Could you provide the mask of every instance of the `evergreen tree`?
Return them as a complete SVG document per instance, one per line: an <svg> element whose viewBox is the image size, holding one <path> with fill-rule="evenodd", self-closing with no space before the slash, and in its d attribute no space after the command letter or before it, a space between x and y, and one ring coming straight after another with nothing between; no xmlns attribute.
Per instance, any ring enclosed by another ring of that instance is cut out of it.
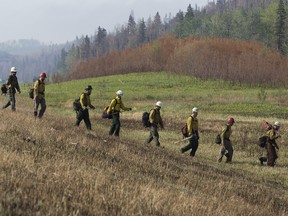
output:
<svg viewBox="0 0 288 216"><path fill-rule="evenodd" d="M131 48L135 47L136 45L136 36L137 28L135 20L134 21L133 10L129 16L127 28L128 34L128 47Z"/></svg>
<svg viewBox="0 0 288 216"><path fill-rule="evenodd" d="M90 56L90 52L91 48L90 39L88 36L89 35L87 35L83 38L82 43L80 46L80 58L83 60L87 60Z"/></svg>
<svg viewBox="0 0 288 216"><path fill-rule="evenodd" d="M183 38L184 36L184 15L183 11L180 10L176 15L176 22L177 24L174 31L177 38Z"/></svg>
<svg viewBox="0 0 288 216"><path fill-rule="evenodd" d="M140 21L138 29L137 38L137 45L139 45L145 42L146 40L146 25L143 17Z"/></svg>
<svg viewBox="0 0 288 216"><path fill-rule="evenodd" d="M286 14L284 2L283 0L279 0L279 2L277 12L277 19L276 28L277 44L277 48L280 53L284 55L286 54L286 18L287 14Z"/></svg>

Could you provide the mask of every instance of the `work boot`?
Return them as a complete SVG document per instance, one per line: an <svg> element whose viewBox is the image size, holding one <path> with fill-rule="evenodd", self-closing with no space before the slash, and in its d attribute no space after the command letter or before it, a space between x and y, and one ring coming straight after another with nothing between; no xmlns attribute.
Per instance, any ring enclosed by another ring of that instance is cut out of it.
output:
<svg viewBox="0 0 288 216"><path fill-rule="evenodd" d="M260 158L259 157L260 165L264 165L263 160L264 159Z"/></svg>
<svg viewBox="0 0 288 216"><path fill-rule="evenodd" d="M259 158L260 164L260 165L264 165L264 162L267 162L267 158L265 157L261 157Z"/></svg>

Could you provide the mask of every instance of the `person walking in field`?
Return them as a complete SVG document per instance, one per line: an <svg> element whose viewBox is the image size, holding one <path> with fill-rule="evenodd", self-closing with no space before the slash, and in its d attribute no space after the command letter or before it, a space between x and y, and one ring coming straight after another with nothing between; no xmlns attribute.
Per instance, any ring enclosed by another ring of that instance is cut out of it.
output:
<svg viewBox="0 0 288 216"><path fill-rule="evenodd" d="M230 163L232 162L233 152L232 142L231 142L230 138L232 131L232 127L235 122L234 118L228 118L226 126L223 129L221 135L221 146L219 155L218 160L218 162L221 162L224 155L226 156L226 163Z"/></svg>
<svg viewBox="0 0 288 216"><path fill-rule="evenodd" d="M122 90L118 90L116 93L117 96L113 99L111 101L109 107L107 111L107 114L112 114L112 124L110 128L109 135L110 136L115 135L113 136L119 137L121 124L120 121L120 111L122 110L126 111L130 111L133 109L131 108L125 107L124 103L122 101L123 94Z"/></svg>
<svg viewBox="0 0 288 216"><path fill-rule="evenodd" d="M87 129L89 130L93 129L91 127L91 122L89 116L89 110L87 109L95 109L95 108L91 103L90 96L92 92L92 87L93 86L89 85L85 88L85 92L82 93L80 97L80 103L81 107L77 113L76 119L77 118L76 122L76 126L79 126L82 120L84 120L85 124Z"/></svg>
<svg viewBox="0 0 288 216"><path fill-rule="evenodd" d="M179 150L183 153L191 149L190 156L193 157L194 157L196 152L198 148L199 142L198 143L199 138L198 127L198 118L197 120L198 112L198 108L196 107L195 106L192 110L192 114L188 117L187 121L188 137L192 137L189 140L189 144Z"/></svg>
<svg viewBox="0 0 288 216"><path fill-rule="evenodd" d="M45 85L46 73L42 72L39 76L39 79L34 82L34 117L42 118L46 109L45 91ZM38 115L38 109L39 105L41 105L41 109L40 110Z"/></svg>
<svg viewBox="0 0 288 216"><path fill-rule="evenodd" d="M268 158L267 153L268 139L267 132L272 129L272 125L266 121L264 120L263 119L262 124L265 127L266 131L265 135L261 136L259 139L260 155L259 159L260 163L260 165L264 165L264 162L267 162Z"/></svg>
<svg viewBox="0 0 288 216"><path fill-rule="evenodd" d="M16 103L15 96L16 90L20 95L21 91L19 85L18 80L16 75L17 71L16 67L12 67L10 71L11 73L7 80L6 85L8 89L8 102L1 108L4 109L10 106L11 104L12 111L16 111Z"/></svg>
<svg viewBox="0 0 288 216"><path fill-rule="evenodd" d="M155 108L150 111L149 116L150 128L150 132L148 137L145 143L148 144L153 140L158 148L160 146L158 129L158 125L162 128L160 129L164 129L164 127L160 111L161 107L162 109L163 104L161 101L157 101L155 105Z"/></svg>
<svg viewBox="0 0 288 216"><path fill-rule="evenodd" d="M276 160L278 157L276 150L276 149L279 150L279 148L276 142L276 138L277 139L281 137L279 133L280 126L280 122L276 121L270 130L268 130L266 134L267 134L268 138L267 149L267 159L268 157L267 165L273 167L275 166Z"/></svg>

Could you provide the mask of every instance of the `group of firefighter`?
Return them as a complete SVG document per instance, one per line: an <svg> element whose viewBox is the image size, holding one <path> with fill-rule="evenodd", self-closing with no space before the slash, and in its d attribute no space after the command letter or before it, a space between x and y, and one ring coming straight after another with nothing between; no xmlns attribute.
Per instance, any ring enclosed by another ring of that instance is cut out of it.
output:
<svg viewBox="0 0 288 216"><path fill-rule="evenodd" d="M259 159L261 166L267 161L267 165L272 167L275 166L276 160L278 158L276 149L279 150L276 140L281 136L279 135L280 123L277 121L268 128L266 133L267 137L267 141L263 149L265 150L263 155ZM116 92L116 97L111 100L107 113L107 114L111 116L112 122L109 132L109 136L114 136L119 137L120 129L121 125L120 120L120 114L121 110L128 111L132 110L132 108L126 107L122 101L123 93L121 89ZM198 108L194 107L191 114L187 120L187 127L189 140L189 144L180 149L180 152L183 153L190 150L190 156L194 157L198 148L199 143L198 120L197 118L198 114ZM34 102L34 118L42 118L46 109L45 92L45 85L46 73L42 72L34 83L34 92L33 96ZM221 138L220 149L218 159L220 163L225 155L226 163L231 163L233 156L233 147L230 138L232 131L232 127L235 122L234 118L230 117L227 121L220 134ZM154 140L156 146L160 147L158 127L164 128L164 126L160 112L163 105L162 101L157 101L153 109L150 110L149 116L150 128L149 135L144 144L148 144ZM89 116L89 109L96 109L91 103L90 96L93 89L91 85L88 85L83 93L81 94L80 99L81 109L77 112L75 125L78 127L83 119L87 129L91 131L91 124ZM11 73L9 76L5 85L7 87L8 101L1 109L4 109L11 105L12 111L16 111L16 104L15 95L16 91L21 94L21 92L16 75L17 71L16 67L12 67L10 71ZM38 113L39 104L42 107Z"/></svg>

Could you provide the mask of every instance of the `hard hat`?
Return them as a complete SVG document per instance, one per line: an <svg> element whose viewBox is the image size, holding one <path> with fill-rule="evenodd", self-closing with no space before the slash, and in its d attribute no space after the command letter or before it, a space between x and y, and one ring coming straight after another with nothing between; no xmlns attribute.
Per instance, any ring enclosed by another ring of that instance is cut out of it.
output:
<svg viewBox="0 0 288 216"><path fill-rule="evenodd" d="M89 85L84 89L87 91L92 90L93 89L91 85Z"/></svg>
<svg viewBox="0 0 288 216"><path fill-rule="evenodd" d="M157 101L155 105L159 107L162 107L163 105L163 103L161 101Z"/></svg>
<svg viewBox="0 0 288 216"><path fill-rule="evenodd" d="M10 71L12 73L16 73L17 71L16 67L12 67Z"/></svg>
<svg viewBox="0 0 288 216"><path fill-rule="evenodd" d="M39 77L47 78L45 77L47 77L45 72L42 72Z"/></svg>
<svg viewBox="0 0 288 216"><path fill-rule="evenodd" d="M235 122L234 118L228 118L227 121L228 124L231 124Z"/></svg>
<svg viewBox="0 0 288 216"><path fill-rule="evenodd" d="M194 112L198 113L198 108L196 107L195 106L192 110L192 112Z"/></svg>
<svg viewBox="0 0 288 216"><path fill-rule="evenodd" d="M275 126L280 127L280 122L276 121L274 124Z"/></svg>
<svg viewBox="0 0 288 216"><path fill-rule="evenodd" d="M122 90L118 90L116 93L116 95L117 95L122 97L123 95L123 94Z"/></svg>

